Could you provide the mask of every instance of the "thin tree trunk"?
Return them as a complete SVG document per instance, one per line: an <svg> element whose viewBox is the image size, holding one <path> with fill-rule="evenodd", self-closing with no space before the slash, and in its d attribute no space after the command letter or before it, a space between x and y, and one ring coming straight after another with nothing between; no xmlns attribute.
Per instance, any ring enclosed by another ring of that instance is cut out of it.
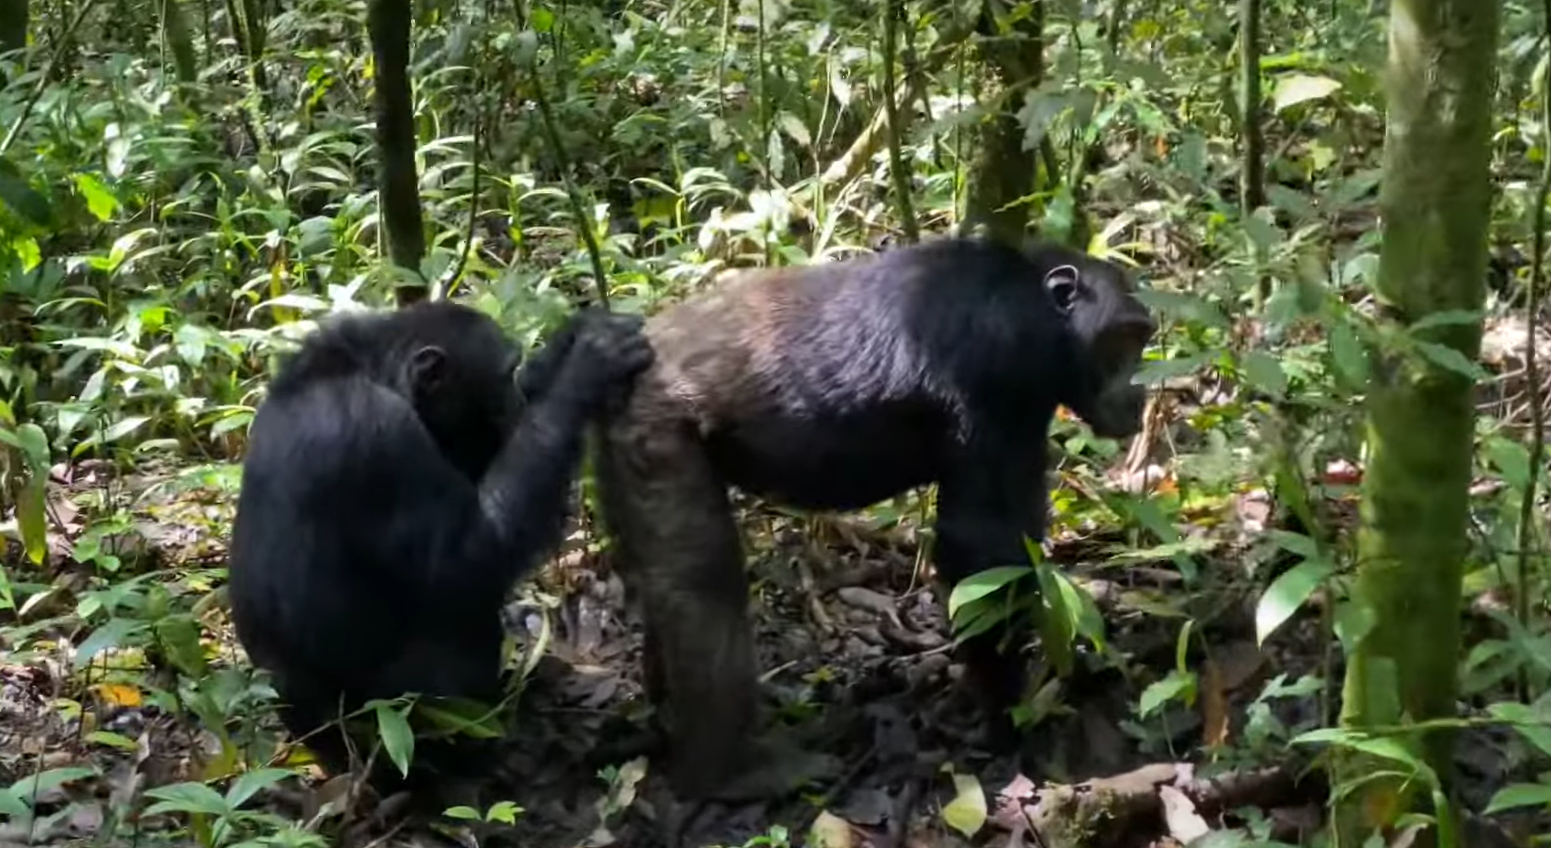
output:
<svg viewBox="0 0 1551 848"><path fill-rule="evenodd" d="M915 218L911 194L911 173L906 164L902 148L903 127L900 119L901 109L897 101L895 67L898 42L898 29L905 16L903 0L888 0L883 4L884 24L884 53L883 82L884 102L889 126L888 139L891 178L896 197L896 204L904 229L907 243L917 243L920 238L919 226Z"/></svg>
<svg viewBox="0 0 1551 848"><path fill-rule="evenodd" d="M1036 152L1024 149L1025 130L1015 114L1021 98L1008 98L995 117L983 125L980 148L968 188L967 219L986 225L994 239L1010 242L1021 240L1029 219L1028 203L1014 203L1034 191L1038 171ZM992 0L983 5L984 25L991 33L981 44L982 57L1000 79L1003 91L1030 91L1043 81L1043 3L1035 3L1030 13L1014 25L1011 32L1001 32L992 9Z"/></svg>
<svg viewBox="0 0 1551 848"><path fill-rule="evenodd" d="M1364 481L1355 601L1371 613L1372 626L1355 640L1343 691L1343 726L1362 729L1454 715L1461 639L1459 613L1473 444L1472 379L1427 359L1386 357L1375 370L1368 394L1367 433L1371 457ZM1393 0L1391 5L1384 176L1380 201L1384 231L1377 291L1386 320L1408 325L1440 311L1478 310L1483 306L1490 199L1489 164L1493 68L1499 23L1499 0ZM1380 823L1364 820L1364 811L1386 808L1375 793L1396 793L1397 785L1376 780L1346 798L1338 820L1347 844L1362 844L1359 833ZM1480 321L1432 327L1417 334L1421 341L1446 346L1474 361L1480 351ZM1452 736L1431 734L1418 751L1440 774L1447 775Z"/></svg>
<svg viewBox="0 0 1551 848"><path fill-rule="evenodd" d="M412 8L410 0L369 0L368 21L376 72L374 102L379 154L379 209L391 261L420 284L400 285L396 291L398 303L404 305L423 299L428 290L420 276L419 266L425 250L425 243L415 155L417 146L411 86L408 70Z"/></svg>
<svg viewBox="0 0 1551 848"><path fill-rule="evenodd" d="M0 53L4 53L25 47L30 15L30 7L29 0L0 0Z"/></svg>
<svg viewBox="0 0 1551 848"><path fill-rule="evenodd" d="M196 82L198 75L198 67L193 42L179 0L160 0L159 9L162 28L162 38L172 54L174 69L179 81L186 84Z"/></svg>
<svg viewBox="0 0 1551 848"><path fill-rule="evenodd" d="M1260 46L1260 0L1240 0L1238 10L1240 31L1239 46L1242 81L1241 130L1243 160L1240 178L1241 204L1242 214L1246 217L1265 204L1263 153L1263 130L1260 119L1261 109ZM1257 279L1257 302L1264 304L1270 294L1270 278L1262 272Z"/></svg>

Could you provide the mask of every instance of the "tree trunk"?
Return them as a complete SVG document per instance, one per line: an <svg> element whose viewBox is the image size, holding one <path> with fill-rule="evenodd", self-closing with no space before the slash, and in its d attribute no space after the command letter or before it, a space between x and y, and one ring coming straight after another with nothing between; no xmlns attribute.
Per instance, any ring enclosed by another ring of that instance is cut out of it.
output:
<svg viewBox="0 0 1551 848"><path fill-rule="evenodd" d="M192 38L179 0L161 0L159 8L163 37L172 55L175 73L180 83L190 84L196 82L198 75L198 66Z"/></svg>
<svg viewBox="0 0 1551 848"><path fill-rule="evenodd" d="M1372 627L1355 641L1345 677L1342 724L1357 729L1454 715L1461 636L1459 614L1473 441L1472 379L1431 361L1384 359L1376 369L1369 390L1367 436L1371 457L1364 481L1355 601L1372 612ZM1407 325L1440 311L1479 310L1483 304L1490 191L1488 164L1493 71L1499 16L1499 0L1393 0L1391 8L1384 174L1380 203L1384 231L1377 290L1385 320ZM1418 333L1419 340L1450 347L1474 361L1480 349L1480 320L1434 327ZM1360 845L1356 829L1380 824L1362 821L1362 810L1386 808L1373 793L1395 793L1397 786L1375 782L1350 796L1338 820ZM1447 775L1452 737L1435 733L1419 751L1440 774Z"/></svg>
<svg viewBox="0 0 1551 848"><path fill-rule="evenodd" d="M379 211L392 263L406 271L411 279L420 281L419 265L425 250L425 244L415 156L417 146L411 87L408 70L412 8L410 0L369 0L368 19L375 69L374 105L379 154ZM422 281L418 284L399 285L396 298L402 306L425 298L428 289Z"/></svg>
<svg viewBox="0 0 1551 848"><path fill-rule="evenodd" d="M1036 152L1024 149L1025 130L1016 116L1020 95L1004 102L993 119L984 124L979 153L968 187L967 219L987 226L993 239L1011 242L1021 241L1029 218L1028 204L1023 203L1007 206L1034 191L1037 174ZM1000 79L1003 91L1027 92L1036 88L1043 80L1043 3L1036 3L1031 13L1013 25L1010 31L1002 32L991 8L995 0L988 0L984 6L983 28L991 32L981 43L981 54Z"/></svg>
<svg viewBox="0 0 1551 848"><path fill-rule="evenodd" d="M26 39L29 22L29 0L0 0L0 54L20 49L26 46Z"/></svg>

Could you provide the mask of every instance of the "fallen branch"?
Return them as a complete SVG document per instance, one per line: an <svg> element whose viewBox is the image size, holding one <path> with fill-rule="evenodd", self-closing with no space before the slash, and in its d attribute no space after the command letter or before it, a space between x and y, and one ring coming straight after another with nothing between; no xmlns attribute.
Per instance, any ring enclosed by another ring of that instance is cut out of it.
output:
<svg viewBox="0 0 1551 848"><path fill-rule="evenodd" d="M1034 830L1047 848L1101 848L1135 843L1135 836L1140 830L1154 835L1164 832L1164 805L1159 789L1172 786L1190 800L1202 816L1210 820L1213 816L1245 805L1265 809L1299 803L1314 789L1312 779L1301 784L1290 768L1278 767L1225 773L1209 779L1195 777L1192 763L1162 763L1148 765L1123 774L1090 780L1073 785L1052 784L1036 790L1029 781L1019 780L998 795L995 821L1016 835Z"/></svg>

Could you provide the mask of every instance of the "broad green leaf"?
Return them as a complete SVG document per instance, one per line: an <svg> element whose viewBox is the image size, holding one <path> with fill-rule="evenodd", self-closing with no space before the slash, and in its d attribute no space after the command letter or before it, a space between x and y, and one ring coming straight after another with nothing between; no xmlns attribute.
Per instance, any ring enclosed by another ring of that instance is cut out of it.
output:
<svg viewBox="0 0 1551 848"><path fill-rule="evenodd" d="M1345 321L1336 321L1329 330L1329 343L1331 354L1337 368L1344 377L1354 385L1361 386L1366 384L1369 373L1368 353L1353 330Z"/></svg>
<svg viewBox="0 0 1551 848"><path fill-rule="evenodd" d="M1022 565L996 567L973 574L956 584L949 595L948 612L950 618L955 617L959 608L970 602L986 597L1007 584L1031 573L1031 567Z"/></svg>
<svg viewBox="0 0 1551 848"><path fill-rule="evenodd" d="M381 703L375 708L379 731L385 751L403 775L407 777L415 742L413 733L405 714L409 708L395 709L390 703Z"/></svg>
<svg viewBox="0 0 1551 848"><path fill-rule="evenodd" d="M51 792L68 783L94 777L99 773L93 768L76 766L52 769L22 778L7 788L6 792L20 798L30 798L39 794Z"/></svg>
<svg viewBox="0 0 1551 848"><path fill-rule="evenodd" d="M88 742L131 752L135 752L139 748L136 740L115 732L98 730L87 734L84 738Z"/></svg>
<svg viewBox="0 0 1551 848"><path fill-rule="evenodd" d="M1530 467L1528 449L1523 443L1498 436L1494 436L1487 441L1485 451L1491 464L1499 470L1504 478L1515 490L1522 491L1529 485Z"/></svg>
<svg viewBox="0 0 1551 848"><path fill-rule="evenodd" d="M27 558L35 565L42 565L47 553L46 491L45 476L32 471L17 497L16 512L18 525Z"/></svg>
<svg viewBox="0 0 1551 848"><path fill-rule="evenodd" d="M1146 360L1137 370L1132 379L1133 384L1143 385L1162 382L1173 378L1192 374L1213 356L1213 352L1203 352L1189 356L1166 360Z"/></svg>
<svg viewBox="0 0 1551 848"><path fill-rule="evenodd" d="M1544 754L1551 755L1551 728L1545 724L1546 717L1527 705L1516 702L1491 703L1487 708L1487 712L1494 717L1507 723Z"/></svg>
<svg viewBox="0 0 1551 848"><path fill-rule="evenodd" d="M1294 73L1278 77L1273 97L1274 110L1278 112L1298 104L1325 98L1341 88L1341 83L1327 77Z"/></svg>
<svg viewBox="0 0 1551 848"><path fill-rule="evenodd" d="M0 818L8 818L12 820L23 819L32 813L29 803L31 795L20 797L11 791L0 791Z"/></svg>
<svg viewBox="0 0 1551 848"><path fill-rule="evenodd" d="M93 175L89 173L77 173L74 177L76 189L86 201L88 209L100 222L108 222L118 209L119 205L111 190Z"/></svg>
<svg viewBox="0 0 1551 848"><path fill-rule="evenodd" d="M1041 645L1049 662L1064 676L1070 673L1073 666L1075 653L1074 646L1077 629L1077 614L1067 602L1067 596L1061 590L1052 566L1047 563L1041 563L1036 570L1039 578L1041 610L1042 614L1038 617L1038 627L1041 634Z"/></svg>
<svg viewBox="0 0 1551 848"><path fill-rule="evenodd" d="M1244 354L1240 360L1240 367L1246 379L1255 387L1279 399L1287 389L1288 379L1278 360L1266 353L1255 351Z"/></svg>
<svg viewBox="0 0 1551 848"><path fill-rule="evenodd" d="M75 655L74 664L77 669L85 668L97 654L107 649L125 646L131 636L135 636L148 630L149 626L146 622L127 618L111 618L102 626L93 631L78 647Z"/></svg>
<svg viewBox="0 0 1551 848"><path fill-rule="evenodd" d="M1335 608L1333 627L1338 638L1348 655L1357 648L1359 641L1367 635L1377 623L1377 614L1370 605L1353 600L1347 599L1338 602Z"/></svg>
<svg viewBox="0 0 1551 848"><path fill-rule="evenodd" d="M1270 538L1282 549L1306 559L1315 558L1321 556L1318 546L1314 539L1306 535L1280 530L1272 530L1269 534Z"/></svg>
<svg viewBox="0 0 1551 848"><path fill-rule="evenodd" d="M1473 310L1446 310L1426 315L1409 325L1408 332L1415 333L1422 330L1434 327L1451 325L1474 324L1480 323L1482 319L1482 312Z"/></svg>
<svg viewBox="0 0 1551 848"><path fill-rule="evenodd" d="M150 421L150 416L132 416L117 421L104 430L101 441L105 443L111 443L123 438Z"/></svg>
<svg viewBox="0 0 1551 848"><path fill-rule="evenodd" d="M245 772L232 782L226 794L226 802L234 809L239 808L259 791L270 787L293 775L289 770L276 768L261 768Z"/></svg>
<svg viewBox="0 0 1551 848"><path fill-rule="evenodd" d="M977 778L972 774L962 774L954 773L952 777L955 785L956 797L943 807L942 814L944 822L968 838L972 838L983 826L987 817L987 804L984 792Z"/></svg>
<svg viewBox="0 0 1551 848"><path fill-rule="evenodd" d="M473 808L468 806L459 805L448 808L442 814L450 818L465 820L479 821L483 818L479 812Z"/></svg>
<svg viewBox="0 0 1551 848"><path fill-rule="evenodd" d="M1474 380L1484 380L1489 378L1488 374L1476 363L1454 348L1439 344L1421 341L1412 342L1421 354L1433 363L1438 366Z"/></svg>
<svg viewBox="0 0 1551 848"><path fill-rule="evenodd" d="M1269 587L1261 597L1256 613L1257 643L1263 645L1266 639L1294 613L1335 569L1327 559L1307 559L1280 575Z"/></svg>
<svg viewBox="0 0 1551 848"><path fill-rule="evenodd" d="M224 798L213 789L201 783L192 781L149 789L146 793L148 797L159 799L159 803L152 805L145 810L145 815L156 815L172 812L204 814L220 817L229 814L232 810Z"/></svg>
<svg viewBox="0 0 1551 848"><path fill-rule="evenodd" d="M1529 806L1544 807L1551 807L1551 786L1543 784L1514 784L1503 788L1494 794L1483 814L1489 815L1506 810Z"/></svg>
<svg viewBox="0 0 1551 848"><path fill-rule="evenodd" d="M518 817L524 812L523 808L511 801L499 801L490 807L485 817L486 820L511 825L515 824Z"/></svg>
<svg viewBox="0 0 1551 848"><path fill-rule="evenodd" d="M1197 682L1195 673L1189 672L1181 672L1175 669L1163 678L1153 683L1146 688L1140 697L1138 705L1138 714L1144 718L1150 715L1170 700L1180 700L1188 705L1194 701Z"/></svg>

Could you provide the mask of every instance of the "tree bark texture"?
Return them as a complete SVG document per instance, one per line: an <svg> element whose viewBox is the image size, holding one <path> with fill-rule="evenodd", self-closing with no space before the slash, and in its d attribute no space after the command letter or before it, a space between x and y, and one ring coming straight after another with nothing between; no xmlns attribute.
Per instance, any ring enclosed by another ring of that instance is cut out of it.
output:
<svg viewBox="0 0 1551 848"><path fill-rule="evenodd" d="M1375 368L1368 395L1367 435L1370 457L1363 487L1356 600L1373 612L1373 626L1356 642L1344 682L1342 724L1356 729L1454 715L1461 638L1459 612L1473 446L1472 380L1428 361L1415 364L1383 360ZM1384 231L1377 291L1386 319L1408 325L1436 311L1480 310L1483 304L1490 198L1489 151L1493 69L1499 21L1499 0L1393 0L1391 5L1384 176L1380 200ZM1480 321L1438 327L1418 334L1424 341L1450 346L1473 361L1481 349ZM1434 734L1420 751L1441 774L1447 775L1451 737ZM1357 792L1341 821L1348 830L1358 820L1365 792Z"/></svg>
<svg viewBox="0 0 1551 848"><path fill-rule="evenodd" d="M1023 148L1025 131L1016 114L1021 97L1012 97L1003 102L995 117L983 125L979 152L968 187L967 218L985 224L995 239L1014 243L1022 238L1029 219L1028 205L1023 203L1007 206L1034 191L1037 172L1036 152ZM1043 3L1036 3L1031 14L1014 24L1010 32L1000 32L991 7L994 2L986 2L983 13L991 34L983 38L980 49L984 60L1000 79L1003 91L1027 92L1037 88L1044 78Z"/></svg>

